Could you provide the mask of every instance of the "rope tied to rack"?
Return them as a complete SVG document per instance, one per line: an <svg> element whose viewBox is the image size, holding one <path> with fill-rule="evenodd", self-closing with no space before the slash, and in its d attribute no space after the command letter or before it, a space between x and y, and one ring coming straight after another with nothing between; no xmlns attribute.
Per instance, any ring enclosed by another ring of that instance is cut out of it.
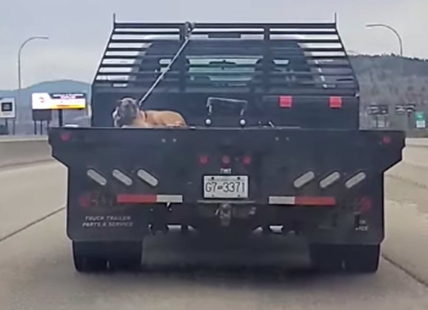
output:
<svg viewBox="0 0 428 310"><path fill-rule="evenodd" d="M191 35L195 27L195 23L187 22L185 24L185 40L180 47L169 63L164 72L162 72L152 85L140 100L139 99L138 106L141 108L144 103L163 79L165 75L169 72L172 66L176 61L181 54L182 53L189 42L191 37Z"/></svg>

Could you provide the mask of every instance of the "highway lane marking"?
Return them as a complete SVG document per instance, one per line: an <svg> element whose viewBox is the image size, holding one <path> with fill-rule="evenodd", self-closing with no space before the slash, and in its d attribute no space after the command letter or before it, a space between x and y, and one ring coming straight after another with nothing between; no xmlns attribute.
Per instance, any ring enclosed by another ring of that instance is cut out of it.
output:
<svg viewBox="0 0 428 310"><path fill-rule="evenodd" d="M399 262L394 260L383 253L382 252L381 256L383 259L392 265L406 274L420 284L426 287L428 287L428 281L424 280L423 278L419 276L415 273L411 271L399 263Z"/></svg>
<svg viewBox="0 0 428 310"><path fill-rule="evenodd" d="M418 205L412 202L400 202L393 200L385 199L385 208L391 208L405 210L407 215L412 211L414 212L413 216L419 219L418 224L428 231L428 219L426 215L422 213L417 210ZM403 272L422 285L428 288L428 280L418 274L410 268L403 262L400 263L400 259L395 259L392 254L391 256L386 253L386 251L381 251L381 257L395 267ZM410 184L413 186L419 186L416 184ZM388 234L387 228L385 233ZM402 224L406 224L404 220ZM385 220L387 220L386 217L385 215ZM406 181L405 179L401 181Z"/></svg>
<svg viewBox="0 0 428 310"><path fill-rule="evenodd" d="M55 162L55 158L45 158L47 159L42 159L31 162L15 163L0 165L0 173L2 172L19 169L25 169L34 166L49 165Z"/></svg>
<svg viewBox="0 0 428 310"><path fill-rule="evenodd" d="M37 224L42 222L47 219L57 214L65 209L65 207L61 207L49 213L42 217L37 219L22 227L2 237L0 237L0 243L7 240L12 237L28 229Z"/></svg>
<svg viewBox="0 0 428 310"><path fill-rule="evenodd" d="M425 185L418 182L405 177L399 176L401 175L393 174L385 174L385 177L388 178L389 178L402 181L414 186L424 189L428 189L428 186Z"/></svg>

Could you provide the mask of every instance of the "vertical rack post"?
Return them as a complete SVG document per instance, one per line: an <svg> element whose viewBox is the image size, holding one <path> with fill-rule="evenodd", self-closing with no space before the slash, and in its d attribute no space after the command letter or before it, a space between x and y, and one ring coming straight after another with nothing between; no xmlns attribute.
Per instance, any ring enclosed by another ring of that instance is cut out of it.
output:
<svg viewBox="0 0 428 310"><path fill-rule="evenodd" d="M58 123L59 127L63 127L63 111L64 110L60 109L58 111Z"/></svg>

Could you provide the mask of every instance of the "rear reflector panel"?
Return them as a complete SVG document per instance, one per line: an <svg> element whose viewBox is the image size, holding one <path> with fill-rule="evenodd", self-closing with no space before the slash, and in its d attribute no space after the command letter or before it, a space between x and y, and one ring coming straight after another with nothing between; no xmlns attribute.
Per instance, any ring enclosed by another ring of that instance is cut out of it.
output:
<svg viewBox="0 0 428 310"><path fill-rule="evenodd" d="M293 183L296 188L300 188L302 187L311 181L315 178L315 173L312 171L310 171L297 178Z"/></svg>
<svg viewBox="0 0 428 310"><path fill-rule="evenodd" d="M293 97L291 96L279 96L279 106L282 108L291 108L292 106L293 101Z"/></svg>
<svg viewBox="0 0 428 310"><path fill-rule="evenodd" d="M334 109L342 108L342 97L330 97L329 100L329 104L330 108L336 108Z"/></svg>
<svg viewBox="0 0 428 310"><path fill-rule="evenodd" d="M335 197L296 197L296 199L295 204L300 205L325 206L332 206L336 204L336 202Z"/></svg>
<svg viewBox="0 0 428 310"><path fill-rule="evenodd" d="M114 169L112 172L113 177L114 177L120 182L126 185L127 186L131 186L133 183L132 179L119 170L118 169Z"/></svg>
<svg viewBox="0 0 428 310"><path fill-rule="evenodd" d="M319 186L323 189L325 189L333 184L340 179L340 173L338 172L334 172L332 173L320 181Z"/></svg>
<svg viewBox="0 0 428 310"><path fill-rule="evenodd" d="M156 178L151 174L145 170L141 169L140 168L137 172L137 176L142 180L148 184L153 187L156 187L158 184L158 179Z"/></svg>
<svg viewBox="0 0 428 310"><path fill-rule="evenodd" d="M350 189L351 188L355 186L361 182L365 179L366 179L366 174L363 172L359 172L359 173L347 180L345 183L346 188Z"/></svg>
<svg viewBox="0 0 428 310"><path fill-rule="evenodd" d="M182 203L183 201L183 196L181 195L153 195L131 194L117 194L116 199L117 203L128 204L143 204L166 203Z"/></svg>
<svg viewBox="0 0 428 310"><path fill-rule="evenodd" d="M318 206L333 206L337 203L335 197L307 197L303 196L299 197L291 196L270 196L269 199L269 204L276 205L295 205Z"/></svg>
<svg viewBox="0 0 428 310"><path fill-rule="evenodd" d="M87 176L93 180L94 181L98 183L99 185L104 186L107 184L107 179L99 173L96 171L92 169L88 169L87 172Z"/></svg>

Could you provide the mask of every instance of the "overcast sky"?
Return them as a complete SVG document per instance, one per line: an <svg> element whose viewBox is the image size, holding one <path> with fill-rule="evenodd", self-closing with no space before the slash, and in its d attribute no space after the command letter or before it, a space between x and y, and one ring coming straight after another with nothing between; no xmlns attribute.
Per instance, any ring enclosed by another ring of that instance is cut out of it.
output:
<svg viewBox="0 0 428 310"><path fill-rule="evenodd" d="M31 42L23 51L22 60L23 84L27 86L40 81L66 78L87 81L92 79L111 29L112 15L115 11L118 20L125 21L277 21L285 22L302 21L312 22L333 20L334 12L338 13L340 31L347 49L363 53L398 53L398 42L392 33L385 29L365 29L365 23L386 23L396 28L403 37L405 55L428 58L428 0L257 0L128 0L0 0L0 89L11 89L17 87L17 52L20 44L27 38L34 35L48 35L51 40Z"/></svg>

